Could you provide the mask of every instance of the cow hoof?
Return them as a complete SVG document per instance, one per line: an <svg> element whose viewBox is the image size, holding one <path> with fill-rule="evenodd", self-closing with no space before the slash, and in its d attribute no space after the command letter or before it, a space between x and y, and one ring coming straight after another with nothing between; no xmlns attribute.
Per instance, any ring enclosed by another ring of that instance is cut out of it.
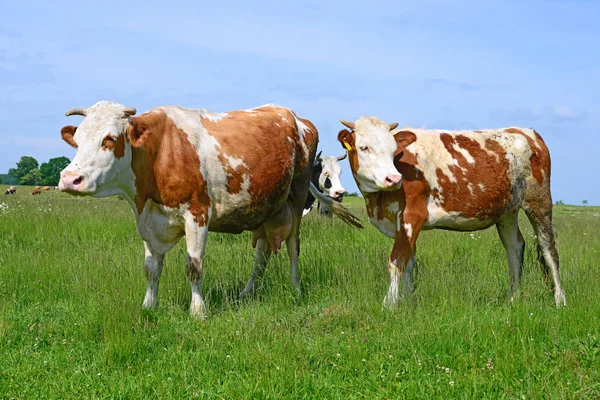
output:
<svg viewBox="0 0 600 400"><path fill-rule="evenodd" d="M388 310L392 310L397 308L398 306L398 300L397 296L392 296L386 295L383 301L383 308Z"/></svg>
<svg viewBox="0 0 600 400"><path fill-rule="evenodd" d="M566 306L566 298L564 292L561 290L556 293L555 294L555 302L557 307Z"/></svg>
<svg viewBox="0 0 600 400"><path fill-rule="evenodd" d="M207 318L206 308L203 302L201 303L199 302L195 303L193 301L190 307L190 314L191 318L199 320L206 320Z"/></svg>

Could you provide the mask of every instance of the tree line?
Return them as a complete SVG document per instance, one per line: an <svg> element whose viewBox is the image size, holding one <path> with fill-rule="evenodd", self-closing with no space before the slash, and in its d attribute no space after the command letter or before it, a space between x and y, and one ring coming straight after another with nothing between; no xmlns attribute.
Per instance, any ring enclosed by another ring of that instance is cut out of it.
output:
<svg viewBox="0 0 600 400"><path fill-rule="evenodd" d="M8 172L8 176L21 185L36 185L57 186L60 179L60 172L69 165L70 159L66 157L60 157L52 158L40 166L38 162L34 157L28 156L23 156L17 164L16 168L10 168Z"/></svg>

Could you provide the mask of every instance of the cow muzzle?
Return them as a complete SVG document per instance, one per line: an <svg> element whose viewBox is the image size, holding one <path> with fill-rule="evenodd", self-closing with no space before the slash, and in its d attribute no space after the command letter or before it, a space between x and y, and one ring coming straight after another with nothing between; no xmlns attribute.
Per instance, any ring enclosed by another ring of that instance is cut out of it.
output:
<svg viewBox="0 0 600 400"><path fill-rule="evenodd" d="M385 177L383 184L385 190L393 190L398 189L401 185L402 180L402 176L398 174L390 174Z"/></svg>
<svg viewBox="0 0 600 400"><path fill-rule="evenodd" d="M59 190L72 194L83 194L82 192L84 180L83 176L76 173L69 172L62 175L61 179L59 183Z"/></svg>

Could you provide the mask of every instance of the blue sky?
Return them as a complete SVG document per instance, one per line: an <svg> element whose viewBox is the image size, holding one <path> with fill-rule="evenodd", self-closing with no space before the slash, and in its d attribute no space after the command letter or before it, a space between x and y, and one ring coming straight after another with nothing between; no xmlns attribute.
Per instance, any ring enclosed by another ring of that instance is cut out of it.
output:
<svg viewBox="0 0 600 400"><path fill-rule="evenodd" d="M404 126L450 129L463 129L514 126L532 127L542 134L551 150L553 198L577 205L584 199L600 206L600 133L600 23L600 2L593 0L515 0L327 1L323 0L183 2L124 1L60 2L1 2L0 10L0 172L6 172L23 155L35 156L40 162L63 154L72 159L74 152L60 138L60 127L80 122L80 117L65 118L63 112L74 107L86 107L100 100L112 100L144 111L155 106L171 104L222 111L251 107L266 103L279 103L312 120L319 129L323 154L342 154L336 135L341 128L338 119L354 120L363 115L373 115ZM357 190L347 164L344 160L342 182L348 191Z"/></svg>

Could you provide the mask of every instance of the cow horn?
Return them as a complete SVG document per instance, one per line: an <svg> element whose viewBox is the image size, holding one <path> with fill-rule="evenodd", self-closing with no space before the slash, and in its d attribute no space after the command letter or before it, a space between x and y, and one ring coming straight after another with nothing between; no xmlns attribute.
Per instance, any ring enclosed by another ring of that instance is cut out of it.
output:
<svg viewBox="0 0 600 400"><path fill-rule="evenodd" d="M322 151L318 151L320 152L316 155L316 159L318 162L322 162L322 158L321 157Z"/></svg>
<svg viewBox="0 0 600 400"><path fill-rule="evenodd" d="M398 122L394 122L396 123L389 124L389 127L390 131L394 130L399 124Z"/></svg>
<svg viewBox="0 0 600 400"><path fill-rule="evenodd" d="M124 115L130 116L135 115L137 111L136 108L132 107L127 107L122 111L126 114Z"/></svg>
<svg viewBox="0 0 600 400"><path fill-rule="evenodd" d="M69 116L76 115L86 116L87 110L86 108L75 108L70 110L65 113L65 116Z"/></svg>
<svg viewBox="0 0 600 400"><path fill-rule="evenodd" d="M341 123L352 130L356 129L355 128L355 124L356 123L343 120L340 120Z"/></svg>
<svg viewBox="0 0 600 400"><path fill-rule="evenodd" d="M339 161L343 160L347 157L348 153L348 151L346 150L344 155L342 156L337 157L338 162Z"/></svg>

